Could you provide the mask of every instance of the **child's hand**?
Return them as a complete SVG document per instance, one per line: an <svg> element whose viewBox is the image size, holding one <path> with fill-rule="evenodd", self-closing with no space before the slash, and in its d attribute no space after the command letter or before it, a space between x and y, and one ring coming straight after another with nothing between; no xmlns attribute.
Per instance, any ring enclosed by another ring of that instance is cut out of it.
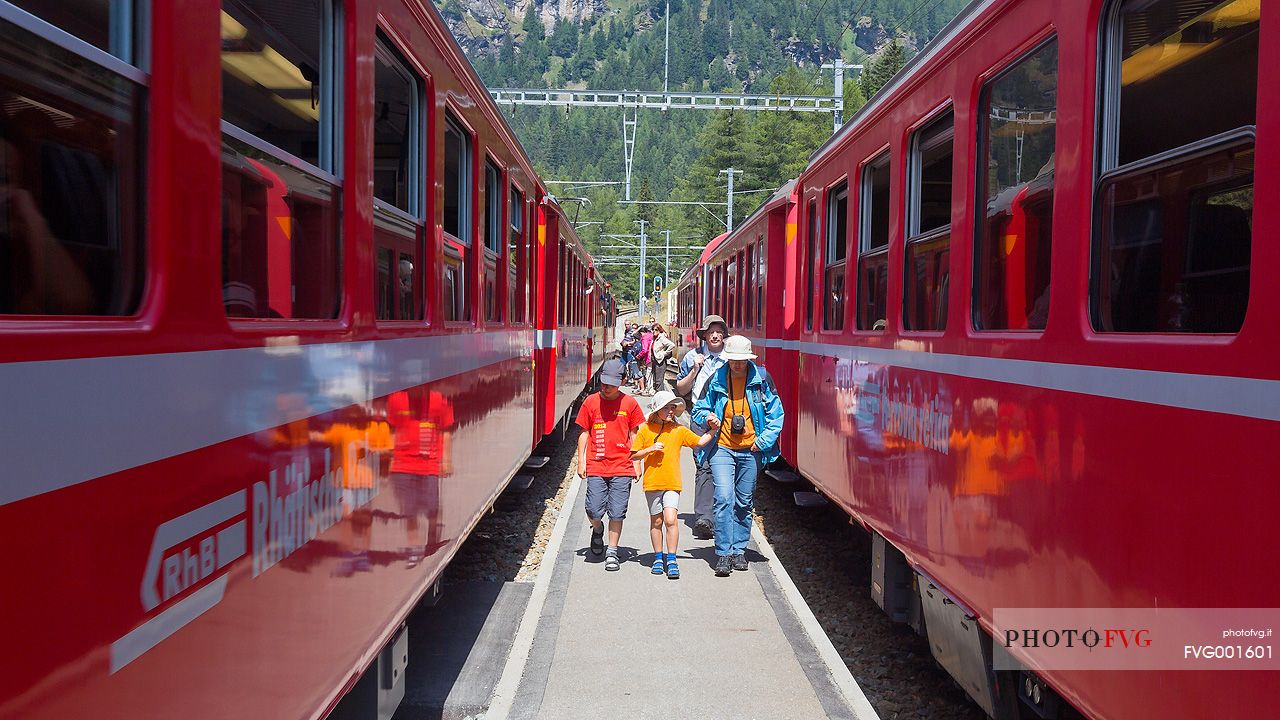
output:
<svg viewBox="0 0 1280 720"><path fill-rule="evenodd" d="M662 452L665 448L664 444L660 441L654 443L651 447L653 452Z"/></svg>

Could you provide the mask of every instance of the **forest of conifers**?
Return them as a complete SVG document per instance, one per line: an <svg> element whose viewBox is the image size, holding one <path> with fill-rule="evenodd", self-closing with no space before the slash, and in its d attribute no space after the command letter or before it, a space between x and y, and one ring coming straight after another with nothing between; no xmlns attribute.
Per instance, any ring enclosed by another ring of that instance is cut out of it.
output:
<svg viewBox="0 0 1280 720"><path fill-rule="evenodd" d="M674 0L670 1L669 89L681 91L831 96L833 74L819 66L838 57L867 69L847 72L844 90L846 119L964 6L963 0ZM437 0L438 7L488 87L661 90L664 83L664 0L589 0L571 17L559 16L561 5L545 8L535 0ZM632 199L726 202L725 167L743 171L735 177L734 222L741 221L780 184L797 175L832 130L832 116L822 113L727 112L643 110L639 112L632 180ZM559 196L588 198L578 214L581 236L596 257L638 255L635 251L608 247L635 242L601 235L634 235L645 218L650 238L649 278L665 274L662 231L671 230L671 280L678 276L695 254L680 248L701 245L724 230L724 207L621 205L622 185L585 187L550 186ZM614 109L523 107L502 109L544 179L618 182L623 179L622 112ZM635 300L638 265L607 265L601 268L623 300Z"/></svg>

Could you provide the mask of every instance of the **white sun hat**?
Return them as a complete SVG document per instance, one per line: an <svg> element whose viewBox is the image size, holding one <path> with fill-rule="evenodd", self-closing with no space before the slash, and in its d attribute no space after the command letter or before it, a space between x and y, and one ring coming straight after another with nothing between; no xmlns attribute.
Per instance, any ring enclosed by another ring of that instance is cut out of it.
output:
<svg viewBox="0 0 1280 720"><path fill-rule="evenodd" d="M724 346L721 357L726 360L753 360L758 357L752 352L752 344L750 339L744 336L738 335L732 335L725 339Z"/></svg>
<svg viewBox="0 0 1280 720"><path fill-rule="evenodd" d="M685 403L683 399L677 396L672 391L664 390L655 394L651 411L648 414L650 418L656 413L671 404L677 404L677 415L685 410Z"/></svg>

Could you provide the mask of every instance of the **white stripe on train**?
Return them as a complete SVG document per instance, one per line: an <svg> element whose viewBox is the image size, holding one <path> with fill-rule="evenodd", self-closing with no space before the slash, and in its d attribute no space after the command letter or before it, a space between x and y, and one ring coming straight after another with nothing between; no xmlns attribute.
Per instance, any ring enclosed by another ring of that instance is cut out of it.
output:
<svg viewBox="0 0 1280 720"><path fill-rule="evenodd" d="M1280 420L1280 380L1207 375L1087 365L947 354L797 341L762 339L753 342L764 347L791 350L806 354L982 380L1090 395L1177 408L1219 413L1273 421Z"/></svg>
<svg viewBox="0 0 1280 720"><path fill-rule="evenodd" d="M275 427L522 356L533 348L532 330L519 330L372 341L316 344L0 364L0 383L6 399L0 405L0 427L6 428L1 445L6 462L5 482L0 483L0 506Z"/></svg>
<svg viewBox="0 0 1280 720"><path fill-rule="evenodd" d="M2 444L8 467L6 482L0 485L0 506L281 425L514 358L534 344L531 330L374 341L0 364L0 387L6 388L6 402L0 405L0 425L8 428ZM870 348L809 342L757 339L757 345L834 358L1158 405L1275 421L1280 419L1280 381Z"/></svg>

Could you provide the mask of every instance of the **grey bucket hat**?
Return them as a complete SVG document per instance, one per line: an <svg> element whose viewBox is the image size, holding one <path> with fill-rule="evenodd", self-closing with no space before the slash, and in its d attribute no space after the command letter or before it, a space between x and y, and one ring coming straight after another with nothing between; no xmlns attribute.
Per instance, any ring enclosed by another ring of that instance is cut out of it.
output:
<svg viewBox="0 0 1280 720"><path fill-rule="evenodd" d="M624 368L622 362L616 359L612 359L605 362L602 367L600 373L599 380L601 384L616 386L622 386Z"/></svg>

